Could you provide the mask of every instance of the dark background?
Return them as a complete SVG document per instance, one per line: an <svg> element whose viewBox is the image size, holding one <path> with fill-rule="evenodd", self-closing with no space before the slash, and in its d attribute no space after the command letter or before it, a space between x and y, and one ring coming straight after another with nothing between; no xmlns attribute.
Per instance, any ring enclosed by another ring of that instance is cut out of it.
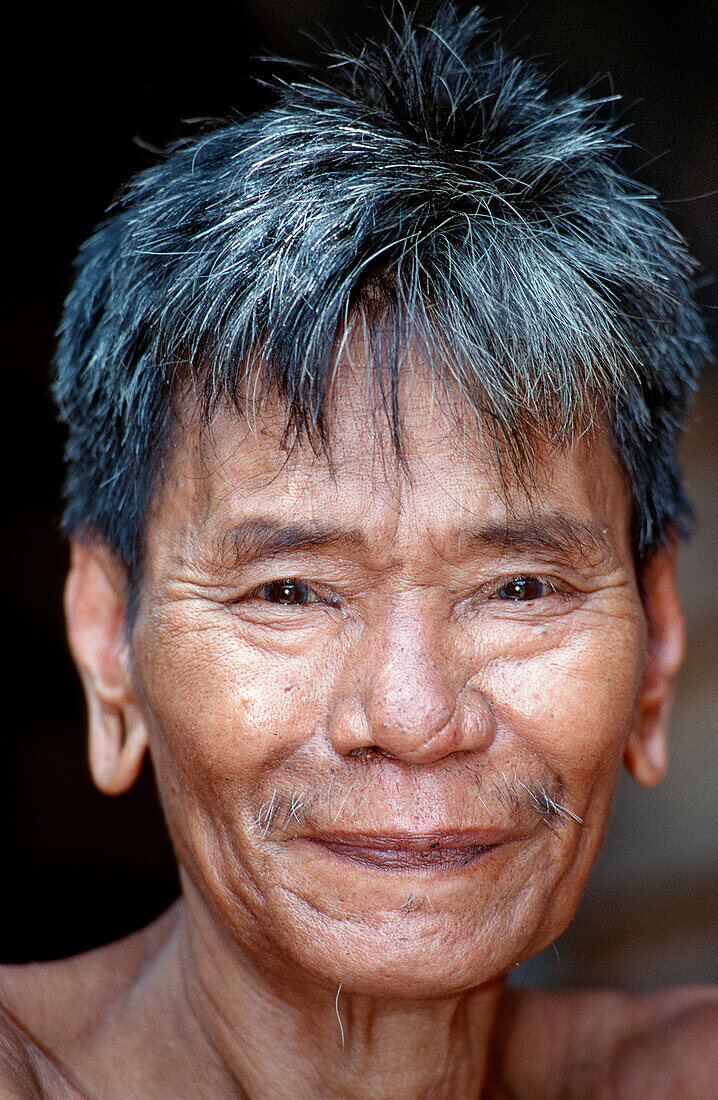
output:
<svg viewBox="0 0 718 1100"><path fill-rule="evenodd" d="M67 553L58 534L61 440L47 392L53 341L74 253L127 177L153 160L148 149L187 131L180 120L250 111L267 103L269 92L253 79L268 72L258 55L315 56L312 36L381 33L380 9L334 0L275 0L271 3L203 3L184 16L179 6L96 8L94 16L60 4L44 14L28 3L5 42L6 60L14 75L5 92L5 221L2 227L4 306L7 315L4 491L10 497L6 589L5 719L0 744L0 813L3 857L0 956L9 962L54 957L85 949L138 927L164 908L177 889L172 860L149 775L124 799L108 800L93 791L85 760L83 702L64 644L60 597ZM699 406L689 462L692 486L707 513L685 585L695 609L699 656L679 707L679 720L688 732L677 750L685 788L651 811L645 795L619 794L619 822L609 838L610 859L561 953L562 964L538 962L529 975L550 982L617 981L640 986L668 978L683 981L718 978L703 939L717 943L718 827L715 794L716 751L705 747L718 725L715 679L716 623L715 495L717 389L714 375ZM659 193L707 272L700 294L715 334L718 314L718 101L718 4L713 0L690 0L662 5L641 0L494 0L483 7L501 22L508 40L541 60L559 88L594 83L595 95L621 92L615 109L636 145L626 156L626 165ZM615 945L632 939L638 960L633 971ZM658 977L639 960L658 951L665 964ZM689 950L681 969L669 969L677 950ZM685 949L685 929L699 943L696 950ZM665 832L656 836L652 821L665 816ZM637 838L653 850L636 854Z"/></svg>

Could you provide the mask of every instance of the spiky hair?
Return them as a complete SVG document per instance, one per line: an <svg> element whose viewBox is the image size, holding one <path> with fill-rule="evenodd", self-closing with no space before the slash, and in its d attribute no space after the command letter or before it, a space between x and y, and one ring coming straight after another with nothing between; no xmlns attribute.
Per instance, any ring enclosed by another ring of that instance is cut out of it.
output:
<svg viewBox="0 0 718 1100"><path fill-rule="evenodd" d="M224 125L186 142L130 181L106 220L81 248L61 327L54 392L68 429L65 528L68 533L102 535L133 569L141 559L143 524L173 426L173 396L178 389L195 394L204 418L218 402L276 393L285 401L288 430L324 434L338 344L358 316L362 320L368 366L399 443L398 382L408 344L424 349L427 363L521 460L538 434L562 445L592 423L606 424L631 487L636 558L643 560L687 510L674 447L707 341L690 289L693 266L683 242L652 199L616 167L621 138L599 105L583 95L555 95L534 67L508 54L477 9L462 17L448 4L425 26L410 15L388 25L386 41L364 43L354 54L330 54L324 75L280 87L275 107L245 121Z"/></svg>

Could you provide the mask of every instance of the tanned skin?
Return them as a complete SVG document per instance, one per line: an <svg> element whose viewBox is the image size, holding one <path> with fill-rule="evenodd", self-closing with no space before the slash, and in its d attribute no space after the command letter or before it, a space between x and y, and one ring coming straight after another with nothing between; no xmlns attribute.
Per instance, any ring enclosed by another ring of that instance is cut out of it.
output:
<svg viewBox="0 0 718 1100"><path fill-rule="evenodd" d="M498 1005L484 1088L468 1095L491 1097L633 1098L644 1095L660 1098L706 1098L716 1095L718 1060L715 1041L718 1027L718 994L708 988L690 987L644 996L631 996L616 992L545 993L506 989ZM87 1041L99 1016L113 1014L116 1000L126 999L176 925L178 914L174 908L155 924L126 940L69 961L23 967L3 967L0 990L7 1014L0 1015L0 1095L9 1100L86 1100L103 1095L84 1090L54 1052ZM171 1081L160 1083L153 1093L149 1076L143 1079L134 1066L119 1070L117 1095L138 1096L179 1097L198 1095L189 1087L204 1087L191 1062L196 1050L189 1042L171 1067ZM249 1095L236 1086L223 1094L228 1097ZM337 1059L342 1054L331 1041Z"/></svg>
<svg viewBox="0 0 718 1100"><path fill-rule="evenodd" d="M287 446L281 410L268 403L250 426L225 408L203 438L190 414L178 425L174 457L149 515L139 607L128 630L124 567L99 540L75 544L66 595L69 640L88 698L91 769L100 789L116 795L132 785L149 750L180 869L183 896L160 921L129 939L74 959L0 971L0 1095L15 1098L284 1098L701 1097L716 1095L718 995L697 987L637 998L613 992L539 993L505 989L512 966L552 943L572 919L603 836L620 763L644 784L657 783L665 770L665 732L672 687L685 648L672 547L658 550L637 583L630 538L630 505L625 480L601 431L561 453L540 448L530 487L502 478L478 428L434 389L419 364L403 380L405 463L398 463L359 375L346 362L337 374L330 462L310 446Z"/></svg>

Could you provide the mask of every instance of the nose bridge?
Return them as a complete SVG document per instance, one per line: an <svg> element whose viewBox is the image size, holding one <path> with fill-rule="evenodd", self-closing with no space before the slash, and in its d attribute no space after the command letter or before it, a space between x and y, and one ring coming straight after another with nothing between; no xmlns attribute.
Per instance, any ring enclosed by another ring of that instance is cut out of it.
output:
<svg viewBox="0 0 718 1100"><path fill-rule="evenodd" d="M363 702L370 735L374 744L398 756L420 757L452 750L447 744L453 739L452 727L456 709L458 689L456 671L446 659L440 625L417 600L388 609L379 638L375 637L371 651L365 654L364 695ZM436 744L443 737L447 746Z"/></svg>

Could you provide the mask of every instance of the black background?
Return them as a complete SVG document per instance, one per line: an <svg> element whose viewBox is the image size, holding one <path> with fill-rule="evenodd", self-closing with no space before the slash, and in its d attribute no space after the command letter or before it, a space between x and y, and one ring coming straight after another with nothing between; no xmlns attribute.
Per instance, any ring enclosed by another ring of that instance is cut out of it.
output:
<svg viewBox="0 0 718 1100"><path fill-rule="evenodd" d="M257 55L314 56L312 37L324 27L335 35L381 32L380 9L325 0L196 4L187 16L176 6L96 8L93 14L59 5L49 11L30 5L14 12L15 25L5 29L3 289L2 300L6 312L4 434L9 560L5 569L5 705L0 747L2 852L0 957L8 961L57 957L109 940L147 922L178 890L172 860L149 774L123 799L106 799L93 790L85 761L83 701L64 643L60 596L67 553L58 532L61 438L47 393L53 339L75 249L102 215L122 181L153 159L146 146L162 145L187 129L180 120L252 110L267 102L268 92L253 80L267 71ZM663 5L637 0L537 0L527 3L485 3L486 13L499 18L508 40L542 60L559 88L595 83L595 95L622 93L616 109L637 147L627 155L627 165L660 194L703 265L707 276L700 292L714 332L718 295L712 274L718 270L718 102L718 6L714 0L695 0Z"/></svg>

